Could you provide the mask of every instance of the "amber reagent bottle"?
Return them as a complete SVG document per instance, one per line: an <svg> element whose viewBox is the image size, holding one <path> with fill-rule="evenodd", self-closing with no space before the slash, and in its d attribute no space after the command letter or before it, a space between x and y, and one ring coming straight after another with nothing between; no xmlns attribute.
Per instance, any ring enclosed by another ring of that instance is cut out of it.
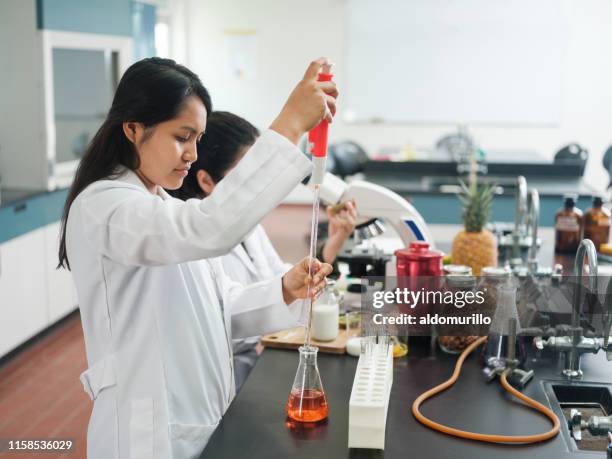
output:
<svg viewBox="0 0 612 459"><path fill-rule="evenodd" d="M582 230L583 218L582 211L575 207L576 196L566 196L564 200L564 207L557 212L555 219L555 252L562 253L575 253L578 247L582 237Z"/></svg>
<svg viewBox="0 0 612 459"><path fill-rule="evenodd" d="M603 201L601 197L595 197L593 200L593 207L587 210L584 215L584 237L590 239L595 245L598 252L602 243L607 243L609 239L611 215L611 211L603 206Z"/></svg>

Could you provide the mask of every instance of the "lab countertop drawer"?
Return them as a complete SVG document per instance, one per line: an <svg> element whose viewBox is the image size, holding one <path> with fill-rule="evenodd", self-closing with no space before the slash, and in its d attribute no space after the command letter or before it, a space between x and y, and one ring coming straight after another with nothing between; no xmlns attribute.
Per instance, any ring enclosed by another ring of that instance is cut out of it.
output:
<svg viewBox="0 0 612 459"><path fill-rule="evenodd" d="M21 199L0 207L0 244L57 221L60 219L63 206L67 194L67 190L58 190L52 192L42 193L26 199Z"/></svg>
<svg viewBox="0 0 612 459"><path fill-rule="evenodd" d="M1 243L22 235L42 226L45 224L45 209L42 200L38 199L34 199L29 201L22 201L0 209L0 243Z"/></svg>

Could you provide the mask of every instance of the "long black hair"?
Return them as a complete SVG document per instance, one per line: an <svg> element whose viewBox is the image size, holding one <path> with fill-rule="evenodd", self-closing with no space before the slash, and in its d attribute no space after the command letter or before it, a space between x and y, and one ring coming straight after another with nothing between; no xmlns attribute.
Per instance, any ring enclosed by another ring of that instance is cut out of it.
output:
<svg viewBox="0 0 612 459"><path fill-rule="evenodd" d="M209 93L202 84L198 76L185 67L171 60L153 57L141 60L130 66L120 80L106 119L93 138L79 164L65 203L61 224L58 267L70 268L66 247L66 225L71 205L81 191L91 184L99 180L115 177L121 166L133 170L139 168L139 159L135 147L123 133L123 122L140 122L147 128L176 117L180 112L186 99L192 95L201 99L208 113L212 113L212 105Z"/></svg>
<svg viewBox="0 0 612 459"><path fill-rule="evenodd" d="M254 144L259 135L258 129L246 120L232 113L223 111L215 111L208 116L205 132L198 144L198 158L191 166L190 170L181 187L176 190L167 190L172 196L184 200L191 198L205 198L205 193L200 187L197 180L197 172L202 169L206 171L214 182L218 183L235 163L244 148Z"/></svg>

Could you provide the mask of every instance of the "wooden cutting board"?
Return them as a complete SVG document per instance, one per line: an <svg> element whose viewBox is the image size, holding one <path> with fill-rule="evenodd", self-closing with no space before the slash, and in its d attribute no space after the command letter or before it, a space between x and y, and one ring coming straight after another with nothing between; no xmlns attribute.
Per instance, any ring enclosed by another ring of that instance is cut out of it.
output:
<svg viewBox="0 0 612 459"><path fill-rule="evenodd" d="M280 331L276 333L266 335L262 337L261 344L267 347L273 348L290 349L297 349L304 344L304 327L297 327ZM323 342L312 339L310 344L317 346L320 352L338 354L344 354L346 351L346 345L347 339L346 330L340 329L336 340Z"/></svg>

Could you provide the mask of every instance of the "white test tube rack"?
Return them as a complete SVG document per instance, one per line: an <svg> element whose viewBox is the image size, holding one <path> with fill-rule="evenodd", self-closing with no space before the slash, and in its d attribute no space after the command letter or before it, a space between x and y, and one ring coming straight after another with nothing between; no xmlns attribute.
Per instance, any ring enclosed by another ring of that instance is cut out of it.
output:
<svg viewBox="0 0 612 459"><path fill-rule="evenodd" d="M368 351L360 355L352 388L349 406L349 415L348 444L349 448L357 448L384 449L386 424L391 388L393 380L393 356L392 345L387 342L373 344Z"/></svg>

